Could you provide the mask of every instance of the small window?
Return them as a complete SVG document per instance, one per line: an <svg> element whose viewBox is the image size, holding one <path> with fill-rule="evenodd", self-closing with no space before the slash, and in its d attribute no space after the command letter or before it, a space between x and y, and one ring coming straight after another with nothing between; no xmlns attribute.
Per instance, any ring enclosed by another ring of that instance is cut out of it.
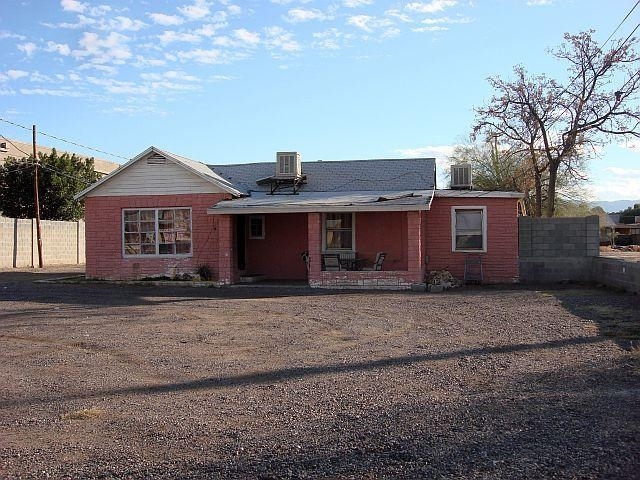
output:
<svg viewBox="0 0 640 480"><path fill-rule="evenodd" d="M249 239L265 239L265 229L264 220L265 222L264 216L250 216L249 219Z"/></svg>
<svg viewBox="0 0 640 480"><path fill-rule="evenodd" d="M325 250L353 250L353 213L326 213L324 220L324 246Z"/></svg>
<svg viewBox="0 0 640 480"><path fill-rule="evenodd" d="M452 207L452 250L458 252L486 252L486 207Z"/></svg>

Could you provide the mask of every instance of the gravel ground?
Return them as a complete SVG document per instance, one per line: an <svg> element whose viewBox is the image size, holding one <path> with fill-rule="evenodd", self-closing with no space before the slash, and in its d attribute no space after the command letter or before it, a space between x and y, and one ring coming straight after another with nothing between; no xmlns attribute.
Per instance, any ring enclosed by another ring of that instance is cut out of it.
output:
<svg viewBox="0 0 640 480"><path fill-rule="evenodd" d="M640 299L636 296L578 286L555 289L478 287L437 294L373 292L343 293L288 287L201 288L90 284L33 283L33 279L75 272L0 272L0 476L4 478L307 478L319 479L512 478L640 478Z"/></svg>

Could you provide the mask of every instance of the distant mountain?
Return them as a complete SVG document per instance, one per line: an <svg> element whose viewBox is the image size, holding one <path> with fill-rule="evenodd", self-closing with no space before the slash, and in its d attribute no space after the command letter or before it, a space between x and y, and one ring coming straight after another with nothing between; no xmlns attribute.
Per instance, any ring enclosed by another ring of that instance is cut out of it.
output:
<svg viewBox="0 0 640 480"><path fill-rule="evenodd" d="M640 198L635 200L626 200L604 201L599 201L589 202L593 207L598 206L602 207L604 211L608 213L617 212L624 210L627 208L632 207L636 204L640 204Z"/></svg>

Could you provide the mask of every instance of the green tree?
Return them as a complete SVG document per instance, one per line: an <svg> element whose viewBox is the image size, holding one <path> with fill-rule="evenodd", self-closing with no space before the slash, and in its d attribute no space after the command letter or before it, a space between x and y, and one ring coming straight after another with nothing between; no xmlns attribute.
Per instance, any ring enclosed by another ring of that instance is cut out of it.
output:
<svg viewBox="0 0 640 480"><path fill-rule="evenodd" d="M626 209L619 212L620 216L620 223L630 224L631 223L635 223L635 218L640 215L640 204L635 204L633 207L629 207Z"/></svg>
<svg viewBox="0 0 640 480"><path fill-rule="evenodd" d="M74 200L73 196L94 182L99 178L99 174L94 171L94 163L93 158L86 159L73 154L64 153L60 156L54 148L50 155L39 153L38 169L40 214L43 220L78 220L84 216L84 202ZM35 214L34 197L34 176L35 164L32 157L26 157L21 159L9 158L0 168L0 210L4 216L16 218L33 218Z"/></svg>
<svg viewBox="0 0 640 480"><path fill-rule="evenodd" d="M531 75L521 66L514 67L515 79L508 81L495 77L490 77L489 82L495 93L487 106L477 108L474 134L497 138L512 149L525 155L534 181L535 215L555 216L559 178L580 178L580 163L588 159L597 148L615 137L640 137L640 109L638 99L640 87L640 59L635 51L638 40L633 38L612 42L608 51L603 51L592 37L593 30L575 35L565 34L565 42L551 54L567 64L568 80L564 84L545 75ZM543 189L547 195L544 207Z"/></svg>

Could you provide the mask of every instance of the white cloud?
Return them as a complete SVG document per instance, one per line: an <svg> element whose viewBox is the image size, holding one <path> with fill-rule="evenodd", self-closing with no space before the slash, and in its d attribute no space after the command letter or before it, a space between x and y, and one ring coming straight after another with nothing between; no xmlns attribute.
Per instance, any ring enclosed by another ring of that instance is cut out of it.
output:
<svg viewBox="0 0 640 480"><path fill-rule="evenodd" d="M455 0L433 0L429 2L412 2L407 4L405 8L410 11L414 11L420 13L435 13L443 11L447 8L455 6L458 2Z"/></svg>
<svg viewBox="0 0 640 480"><path fill-rule="evenodd" d="M233 32L234 37L245 44L252 46L257 46L260 42L260 36L258 33L249 31L243 28L242 29L238 29Z"/></svg>
<svg viewBox="0 0 640 480"><path fill-rule="evenodd" d="M193 32L199 35L206 37L213 37L221 29L225 28L228 24L222 20L221 22L205 24L198 29Z"/></svg>
<svg viewBox="0 0 640 480"><path fill-rule="evenodd" d="M23 41L27 38L25 36L13 33L12 32L0 31L0 39L16 39L22 41Z"/></svg>
<svg viewBox="0 0 640 480"><path fill-rule="evenodd" d="M528 6L544 6L553 4L552 0L530 0L526 2L527 7Z"/></svg>
<svg viewBox="0 0 640 480"><path fill-rule="evenodd" d="M191 20L198 20L203 18L207 16L210 12L209 3L205 0L195 0L194 4L190 5L186 5L182 7L178 7L178 11L188 19Z"/></svg>
<svg viewBox="0 0 640 480"><path fill-rule="evenodd" d="M32 42L28 42L26 43L17 45L17 48L21 51L25 53L28 57L32 56L35 51L37 50L37 45Z"/></svg>
<svg viewBox="0 0 640 480"><path fill-rule="evenodd" d="M242 9L240 6L236 5L229 5L227 8L228 13L231 15L239 15L242 13Z"/></svg>
<svg viewBox="0 0 640 480"><path fill-rule="evenodd" d="M347 23L367 32L372 33L374 29L387 28L393 26L393 22L389 19L383 18L379 18L367 15L356 15L348 18Z"/></svg>
<svg viewBox="0 0 640 480"><path fill-rule="evenodd" d="M175 42L198 43L201 39L197 34L182 32L166 31L161 34L158 37L163 45Z"/></svg>
<svg viewBox="0 0 640 480"><path fill-rule="evenodd" d="M343 3L345 7L351 8L355 8L364 5L369 5L373 4L373 0L343 0L345 1Z"/></svg>
<svg viewBox="0 0 640 480"><path fill-rule="evenodd" d="M424 19L421 23L426 25L449 24L465 24L470 23L473 21L471 18L467 17L454 18L454 19L447 17L441 17L437 18L430 18Z"/></svg>
<svg viewBox="0 0 640 480"><path fill-rule="evenodd" d="M108 21L106 26L108 30L127 31L138 31L147 25L143 22L136 19L134 20L127 17L118 16Z"/></svg>
<svg viewBox="0 0 640 480"><path fill-rule="evenodd" d="M55 52L59 54L64 56L68 56L69 55L71 51L70 47L66 44L60 44L50 41L48 43L47 41L47 46L46 51L49 52Z"/></svg>
<svg viewBox="0 0 640 480"><path fill-rule="evenodd" d="M108 63L121 64L132 56L127 43L130 38L116 32L112 32L104 38L99 37L96 33L90 32L84 32L82 37L79 41L79 45L83 48L80 50L73 50L72 55L78 59L87 57L91 63L102 64Z"/></svg>
<svg viewBox="0 0 640 480"><path fill-rule="evenodd" d="M184 51L178 52L178 58L185 60L192 60L204 64L214 64L225 63L224 57L222 53L219 49L210 49L208 50L200 49L185 52Z"/></svg>
<svg viewBox="0 0 640 480"><path fill-rule="evenodd" d="M280 50L288 53L292 53L301 50L301 46L294 38L293 34L284 30L282 27L276 26L273 26L265 28L267 38L265 42L268 48L272 50Z"/></svg>
<svg viewBox="0 0 640 480"><path fill-rule="evenodd" d="M457 145L441 145L439 146L428 146L412 148L400 149L396 150L401 156L409 158L436 157L435 158L449 157L453 152L456 146Z"/></svg>
<svg viewBox="0 0 640 480"><path fill-rule="evenodd" d="M176 15L168 15L161 13L150 13L149 16L154 23L165 26L173 26L180 25L184 23L184 19Z"/></svg>
<svg viewBox="0 0 640 480"><path fill-rule="evenodd" d="M77 69L81 71L86 70L95 70L104 73L105 75L112 76L116 75L117 69L114 67L108 65L104 65L92 63L83 63Z"/></svg>
<svg viewBox="0 0 640 480"><path fill-rule="evenodd" d="M604 169L610 173L616 176L621 177L625 177L629 176L636 177L640 180L640 169L625 168L617 167L608 167Z"/></svg>
<svg viewBox="0 0 640 480"><path fill-rule="evenodd" d="M82 97L86 95L84 93L80 92L76 89L55 89L37 88L35 89L20 89L20 93L24 95L39 95L46 96L69 97Z"/></svg>
<svg viewBox="0 0 640 480"><path fill-rule="evenodd" d="M120 81L113 79L105 79L93 77L87 77L88 82L94 85L103 87L109 93L118 94L145 95L149 93L149 87L145 85L138 85L132 82L124 81Z"/></svg>
<svg viewBox="0 0 640 480"><path fill-rule="evenodd" d="M315 20L326 20L328 17L324 13L317 9L311 9L295 8L290 10L289 10L285 18L287 22L295 24Z"/></svg>
<svg viewBox="0 0 640 480"><path fill-rule="evenodd" d="M314 43L313 41L313 46L318 48L330 50L338 50L348 41L353 38L353 35L344 33L334 27L322 32L317 32L313 33Z"/></svg>
<svg viewBox="0 0 640 480"><path fill-rule="evenodd" d="M161 73L142 73L141 78L148 81L156 81L167 80L187 82L197 82L201 79L195 76L186 74L185 72L172 70Z"/></svg>
<svg viewBox="0 0 640 480"><path fill-rule="evenodd" d="M5 74L7 78L11 80L15 80L21 78L27 77L29 74L28 72L20 70L16 70L10 69L12 70L8 70Z"/></svg>
<svg viewBox="0 0 640 480"><path fill-rule="evenodd" d="M60 4L64 11L68 11L72 12L83 13L87 9L87 5L79 1L75 0L61 0Z"/></svg>
<svg viewBox="0 0 640 480"><path fill-rule="evenodd" d="M417 32L434 32L443 31L447 31L450 29L447 27L433 25L435 26L429 26L412 28L412 31Z"/></svg>

